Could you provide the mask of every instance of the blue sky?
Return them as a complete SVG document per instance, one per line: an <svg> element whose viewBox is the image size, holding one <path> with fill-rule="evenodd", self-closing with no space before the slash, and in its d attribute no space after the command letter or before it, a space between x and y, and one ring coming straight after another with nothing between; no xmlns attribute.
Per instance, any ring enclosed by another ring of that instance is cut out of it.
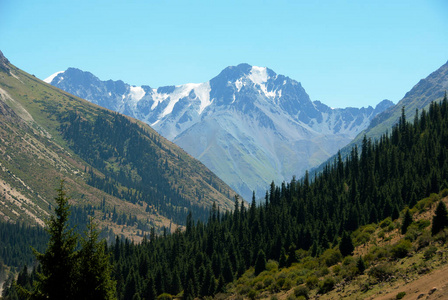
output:
<svg viewBox="0 0 448 300"><path fill-rule="evenodd" d="M43 79L56 72L72 67L90 71L101 79L121 80L134 85L148 85L154 87L206 81L217 75L225 67L245 62L253 65L269 67L276 72L300 81L312 100L319 100L333 107L360 106L374 105L383 99L398 101L419 81L448 61L448 0L405 1L398 0L330 1L285 1L281 0L233 1L144 0L70 1L0 0L0 49L11 62L20 68Z"/></svg>

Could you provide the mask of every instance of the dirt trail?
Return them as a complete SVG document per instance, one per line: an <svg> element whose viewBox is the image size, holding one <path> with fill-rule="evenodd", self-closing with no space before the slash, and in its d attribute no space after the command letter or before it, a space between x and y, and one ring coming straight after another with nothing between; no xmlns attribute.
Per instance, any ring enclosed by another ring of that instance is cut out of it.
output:
<svg viewBox="0 0 448 300"><path fill-rule="evenodd" d="M386 294L374 296L374 297L369 299L383 300L396 299L396 295L401 292L406 292L406 295L401 299L448 299L448 265L446 265L441 268L433 271L428 274L422 275L422 277L416 280L396 289L392 288L385 289ZM434 287L436 290L431 293Z"/></svg>

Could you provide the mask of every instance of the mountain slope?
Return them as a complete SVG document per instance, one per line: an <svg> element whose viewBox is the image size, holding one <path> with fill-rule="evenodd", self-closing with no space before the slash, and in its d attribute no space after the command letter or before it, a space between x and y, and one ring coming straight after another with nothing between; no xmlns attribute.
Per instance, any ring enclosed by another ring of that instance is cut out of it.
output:
<svg viewBox="0 0 448 300"><path fill-rule="evenodd" d="M341 154L343 158L349 155L351 149L355 144L360 146L365 135L368 138L377 139L397 123L402 113L402 109L404 108L405 115L408 120L412 120L415 116L416 110L428 109L430 103L434 101L441 101L448 88L448 62L425 78L420 80L396 105L388 108L374 117L368 127L357 135L351 142L341 149ZM318 172L322 171L327 162L325 162L313 170L313 172ZM336 157L336 155L329 159L329 161L333 161Z"/></svg>
<svg viewBox="0 0 448 300"><path fill-rule="evenodd" d="M250 199L254 189L259 197L264 195L266 186L273 180L280 182L291 179L294 174L300 176L308 169L321 163L354 138L359 132L367 127L373 117L393 104L389 101L383 101L377 107L333 109L318 101L312 101L300 83L266 68L241 64L223 70L219 75L205 83L162 87L155 89L148 86L135 87L120 81L102 81L90 73L72 68L52 75L46 81L64 90L102 106L139 119L149 124L162 135L177 144L208 167L246 199Z"/></svg>
<svg viewBox="0 0 448 300"><path fill-rule="evenodd" d="M86 207L87 212L96 216L104 225L118 230L129 225L127 230L146 231L152 226L169 226L170 222L181 224L185 222L188 208L192 211L195 218L205 219L208 215L207 209L214 203L224 209L231 209L234 192L201 163L159 135L146 124L110 111L68 94L16 68L0 52L0 153L0 184L2 188L0 218L4 220L29 220L42 224L52 206L55 188L60 178L64 178L70 195L77 206Z"/></svg>
<svg viewBox="0 0 448 300"><path fill-rule="evenodd" d="M416 109L427 109L430 103L434 101L441 100L448 89L448 62L425 78L420 80L395 106L389 108L374 118L369 126L365 131L365 133L368 137L377 138L383 134L388 129L398 122L398 120L401 115L403 106L405 109L405 113L408 119L412 119L415 115ZM361 136L365 134L363 132L355 141L361 140Z"/></svg>

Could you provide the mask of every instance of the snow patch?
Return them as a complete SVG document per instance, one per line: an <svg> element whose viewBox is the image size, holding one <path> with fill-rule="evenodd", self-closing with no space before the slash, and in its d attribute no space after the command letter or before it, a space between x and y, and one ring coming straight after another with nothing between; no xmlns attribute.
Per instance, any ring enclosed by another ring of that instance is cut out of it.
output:
<svg viewBox="0 0 448 300"><path fill-rule="evenodd" d="M210 99L210 93L211 89L209 81L205 83L199 84L198 86L194 88L194 92L201 102L198 113L201 114L205 108L209 106L212 102Z"/></svg>
<svg viewBox="0 0 448 300"><path fill-rule="evenodd" d="M64 71L59 71L44 79L43 81L49 84L52 82L55 77L62 73L64 73Z"/></svg>
<svg viewBox="0 0 448 300"><path fill-rule="evenodd" d="M144 97L146 93L142 87L134 86L130 86L130 97L132 101L137 102L143 98Z"/></svg>
<svg viewBox="0 0 448 300"><path fill-rule="evenodd" d="M235 81L235 85L237 89L238 93L240 91L243 85L243 83L241 79L242 78L238 79L239 80Z"/></svg>
<svg viewBox="0 0 448 300"><path fill-rule="evenodd" d="M260 84L260 85L267 82L268 78L267 69L266 67L261 67L253 66L249 75L248 76L249 79L256 84Z"/></svg>
<svg viewBox="0 0 448 300"><path fill-rule="evenodd" d="M164 110L159 117L159 118L163 118L164 117L172 112L176 103L181 99L188 96L191 91L192 90L202 84L195 84L191 83L189 84L181 85L176 87L175 89L169 96L170 101ZM162 101L165 100L164 98Z"/></svg>

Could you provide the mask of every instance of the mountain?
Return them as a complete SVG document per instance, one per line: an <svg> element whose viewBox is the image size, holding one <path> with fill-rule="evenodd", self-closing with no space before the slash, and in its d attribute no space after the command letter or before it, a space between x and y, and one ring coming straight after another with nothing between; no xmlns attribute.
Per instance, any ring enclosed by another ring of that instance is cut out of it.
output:
<svg viewBox="0 0 448 300"><path fill-rule="evenodd" d="M120 81L102 81L90 73L72 68L57 73L46 79L48 83L101 106L131 116L147 123L163 136L172 141L203 163L247 200L251 198L253 190L259 196L263 196L268 186L274 179L277 183L290 180L293 175L302 176L306 170L321 163L350 141L370 124L371 119L394 104L386 99L375 107L334 109L318 101L312 101L300 83L283 75L279 75L267 68L241 64L224 69L218 76L205 83L160 87L156 89L149 86L133 86Z"/></svg>
<svg viewBox="0 0 448 300"><path fill-rule="evenodd" d="M126 116L116 113L64 92L15 67L0 53L0 202L0 220L42 224L54 205L53 198L60 179L64 179L66 188L75 208L81 208L80 213L87 220L86 214L95 216L104 228L129 236L141 235L152 227L160 228L172 224L184 224L189 210L195 219L207 220L209 210L215 204L225 210L232 208L234 192L201 163L171 142L161 136L146 124Z"/></svg>
<svg viewBox="0 0 448 300"><path fill-rule="evenodd" d="M395 106L391 106L382 112L376 115L372 120L369 126L358 134L350 143L341 149L342 158L349 155L351 148L356 144L360 146L365 135L368 138L377 139L396 124L401 116L403 108L407 120L410 121L414 118L417 110L428 109L431 102L442 100L448 89L448 62L425 78L420 80ZM325 164L325 163L323 163L312 172L321 172Z"/></svg>

